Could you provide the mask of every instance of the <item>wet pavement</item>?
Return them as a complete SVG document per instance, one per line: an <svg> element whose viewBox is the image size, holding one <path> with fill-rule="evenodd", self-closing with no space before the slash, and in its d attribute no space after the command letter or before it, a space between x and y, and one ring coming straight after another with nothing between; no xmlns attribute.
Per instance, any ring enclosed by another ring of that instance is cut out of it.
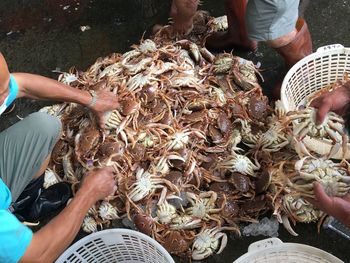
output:
<svg viewBox="0 0 350 263"><path fill-rule="evenodd" d="M98 0L93 1L63 0L56 1L48 0L27 0L17 1L3 0L0 4L0 49L9 64L10 71L22 71L40 74L48 77L57 78L57 74L51 71L57 69L66 71L73 66L81 70L86 70L98 57L105 56L113 52L125 52L132 43L137 43L145 31L149 30L154 23L166 23L170 1L154 0ZM303 5L310 2L305 14L313 40L314 50L320 46L337 43L350 47L350 24L348 23L350 14L350 0L329 1L325 0L309 1L304 0ZM350 262L349 241L327 230L321 229L321 233L317 234L317 228L315 224L298 224L295 228L300 237L293 237L280 227L279 238L286 242L294 242L306 244L320 248L332 254L346 262ZM258 56L247 55L249 59L262 63L262 67L267 72L264 86L266 90L272 85L278 68L282 65L282 61L276 53L264 45L260 45ZM249 244L266 237L245 237L238 239L230 239L226 248L223 253L212 257L202 262L232 262L247 251ZM17 101L15 110L8 115L0 117L0 131L18 121L18 117L24 117L30 113L52 102L35 102L27 99ZM223 5L215 0L205 0L201 8L209 11L216 16L223 15ZM80 26L91 26L90 30L82 32ZM245 56L248 54L239 54Z"/></svg>

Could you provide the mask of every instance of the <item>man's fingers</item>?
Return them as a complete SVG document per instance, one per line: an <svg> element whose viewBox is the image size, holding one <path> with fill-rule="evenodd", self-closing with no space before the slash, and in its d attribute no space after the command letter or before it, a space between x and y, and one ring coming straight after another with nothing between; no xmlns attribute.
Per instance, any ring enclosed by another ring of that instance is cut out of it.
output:
<svg viewBox="0 0 350 263"><path fill-rule="evenodd" d="M329 111L331 107L331 103L327 101L323 101L325 102L318 108L316 116L316 120L317 124L321 124L324 120L326 115Z"/></svg>
<svg viewBox="0 0 350 263"><path fill-rule="evenodd" d="M333 201L332 203L332 198L327 195L324 190L321 184L317 183L315 183L314 186L314 193L315 195L318 208L319 208L327 213L332 209Z"/></svg>
<svg viewBox="0 0 350 263"><path fill-rule="evenodd" d="M346 194L343 198L342 196L342 199L348 202L350 202L350 194Z"/></svg>
<svg viewBox="0 0 350 263"><path fill-rule="evenodd" d="M99 121L99 126L101 129L105 129L105 123L101 118Z"/></svg>
<svg viewBox="0 0 350 263"><path fill-rule="evenodd" d="M320 97L318 97L311 101L310 106L313 107L318 108L320 107L322 102L322 98Z"/></svg>
<svg viewBox="0 0 350 263"><path fill-rule="evenodd" d="M107 166L102 169L104 169L109 173L114 173L115 171L114 167L112 166Z"/></svg>

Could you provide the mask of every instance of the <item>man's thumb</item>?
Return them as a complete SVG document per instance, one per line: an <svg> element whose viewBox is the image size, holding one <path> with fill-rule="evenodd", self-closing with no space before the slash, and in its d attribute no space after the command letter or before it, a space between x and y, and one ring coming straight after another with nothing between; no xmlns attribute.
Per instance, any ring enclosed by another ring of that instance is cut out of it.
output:
<svg viewBox="0 0 350 263"><path fill-rule="evenodd" d="M332 207L332 198L327 195L322 186L320 183L315 183L314 186L314 192L316 199L318 202L318 204L319 208L327 213Z"/></svg>
<svg viewBox="0 0 350 263"><path fill-rule="evenodd" d="M321 105L321 107L317 110L316 117L316 122L318 125L322 123L324 121L325 117L329 111L331 107L331 104L327 102L325 102L325 103Z"/></svg>

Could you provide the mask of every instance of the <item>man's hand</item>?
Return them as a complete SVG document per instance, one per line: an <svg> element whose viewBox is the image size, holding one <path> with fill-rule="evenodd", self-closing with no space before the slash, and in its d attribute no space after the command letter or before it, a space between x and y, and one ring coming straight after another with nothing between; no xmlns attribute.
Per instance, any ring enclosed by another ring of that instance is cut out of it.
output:
<svg viewBox="0 0 350 263"><path fill-rule="evenodd" d="M106 91L98 91L97 93L96 91L97 99L96 104L90 107L90 108L96 115L98 119L98 123L101 128L104 128L105 122L106 121L104 118L106 112L111 111L115 109L119 109L120 105L118 99L114 93Z"/></svg>
<svg viewBox="0 0 350 263"><path fill-rule="evenodd" d="M346 108L350 102L350 81L343 85L339 84L339 87L336 87L333 91L325 93L315 99L311 102L310 106L318 109L316 119L317 123L319 124L323 122L325 117L330 110L342 116L345 112Z"/></svg>
<svg viewBox="0 0 350 263"><path fill-rule="evenodd" d="M193 27L193 18L197 10L198 5L199 1L197 0L173 0L172 3L170 15L173 20L174 24L173 25L174 33L181 35L185 35L190 33Z"/></svg>
<svg viewBox="0 0 350 263"><path fill-rule="evenodd" d="M326 194L323 188L320 183L314 183L314 189L315 199L308 198L307 200L311 203L317 208L332 216L341 222L345 225L350 228L350 194L348 194L342 198L338 197L331 197Z"/></svg>
<svg viewBox="0 0 350 263"><path fill-rule="evenodd" d="M101 200L109 196L110 195L114 194L115 190L116 190L115 173L113 168L111 167L107 167L99 169L93 170L87 173L83 181L82 187L81 187L80 191L85 191L92 194L91 195L96 199L94 200Z"/></svg>
<svg viewBox="0 0 350 263"><path fill-rule="evenodd" d="M20 261L25 263L40 262L52 262L70 245L80 228L81 224L89 209L97 200L100 200L114 193L115 189L114 171L112 167L107 167L90 171L84 179L82 186L69 204L64 209L61 213L38 231L34 233L31 241Z"/></svg>

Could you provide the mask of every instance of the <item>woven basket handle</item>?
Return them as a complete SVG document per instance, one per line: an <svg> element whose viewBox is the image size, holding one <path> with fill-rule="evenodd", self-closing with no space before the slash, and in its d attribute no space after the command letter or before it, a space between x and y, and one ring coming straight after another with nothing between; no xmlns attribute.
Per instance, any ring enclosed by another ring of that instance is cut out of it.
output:
<svg viewBox="0 0 350 263"><path fill-rule="evenodd" d="M276 238L270 238L262 240L252 243L248 248L248 252L256 251L261 250L263 250L267 248L276 247L282 245L283 243L280 239Z"/></svg>
<svg viewBox="0 0 350 263"><path fill-rule="evenodd" d="M332 51L336 50L343 50L344 48L344 46L340 44L330 44L332 45L328 45L320 47L315 51L318 52Z"/></svg>

